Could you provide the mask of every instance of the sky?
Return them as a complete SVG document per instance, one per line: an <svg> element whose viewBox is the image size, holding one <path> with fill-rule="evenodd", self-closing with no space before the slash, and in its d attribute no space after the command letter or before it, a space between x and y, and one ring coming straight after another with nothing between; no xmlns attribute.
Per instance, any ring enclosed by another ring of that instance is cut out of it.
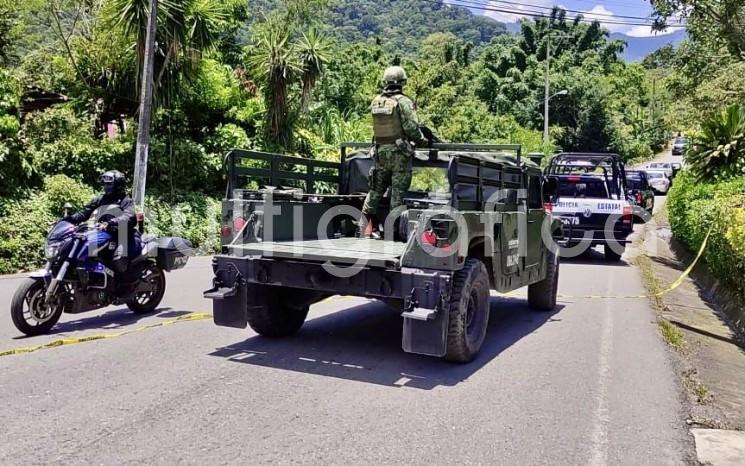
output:
<svg viewBox="0 0 745 466"><path fill-rule="evenodd" d="M648 0L508 0L501 1L481 0L445 0L445 3L458 3L462 6L468 5L489 4L494 8L511 10L532 11L540 10L536 6L546 7L559 6L570 10L583 11L586 18L599 20L603 26L613 32L621 33L635 37L645 37L673 33L679 29L669 28L665 31L655 33L649 26L639 25L613 24L613 22L638 23L646 22L638 19L621 18L617 15L645 18L651 18L652 9ZM486 11L472 9L474 14L483 14L505 23L515 23L525 16L506 12ZM572 16L575 14L570 12L566 16ZM551 10L545 10L548 14Z"/></svg>

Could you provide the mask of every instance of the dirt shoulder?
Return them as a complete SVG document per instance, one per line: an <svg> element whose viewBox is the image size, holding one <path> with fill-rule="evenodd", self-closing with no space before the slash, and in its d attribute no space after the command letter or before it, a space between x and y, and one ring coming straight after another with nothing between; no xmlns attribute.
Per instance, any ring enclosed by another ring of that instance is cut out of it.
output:
<svg viewBox="0 0 745 466"><path fill-rule="evenodd" d="M693 426L722 429L745 430L745 340L726 311L743 305L711 278L704 263L699 263L677 288L652 299L658 311L660 331L664 339L675 349L680 361L681 378L689 399L690 414L689 423ZM645 225L640 254L636 260L641 270L644 281L651 295L664 290L678 279L695 257L673 239L663 208L653 221Z"/></svg>

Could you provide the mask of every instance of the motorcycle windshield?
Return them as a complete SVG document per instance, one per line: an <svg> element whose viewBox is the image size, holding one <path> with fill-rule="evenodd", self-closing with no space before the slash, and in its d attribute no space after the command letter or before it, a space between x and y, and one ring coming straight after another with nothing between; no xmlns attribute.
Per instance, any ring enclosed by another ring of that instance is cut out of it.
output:
<svg viewBox="0 0 745 466"><path fill-rule="evenodd" d="M64 239L74 233L75 227L72 223L65 221L58 221L52 228L48 235L47 239L48 243L53 243L58 242Z"/></svg>

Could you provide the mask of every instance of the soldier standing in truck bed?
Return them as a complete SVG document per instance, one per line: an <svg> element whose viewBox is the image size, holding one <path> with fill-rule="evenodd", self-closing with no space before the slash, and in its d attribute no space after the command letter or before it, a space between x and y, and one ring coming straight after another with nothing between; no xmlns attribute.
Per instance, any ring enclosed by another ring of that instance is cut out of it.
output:
<svg viewBox="0 0 745 466"><path fill-rule="evenodd" d="M384 71L383 79L384 91L374 99L371 105L373 120L375 147L375 163L370 174L370 189L364 202L363 211L367 221L364 236L370 238L376 235L379 220L376 214L379 203L388 187L391 186L390 207L391 211L403 203L403 197L409 189L412 177L411 166L414 150L413 144L420 145L428 144L423 136L417 119L413 102L403 94L402 88L407 83L407 75L401 66L391 66Z"/></svg>

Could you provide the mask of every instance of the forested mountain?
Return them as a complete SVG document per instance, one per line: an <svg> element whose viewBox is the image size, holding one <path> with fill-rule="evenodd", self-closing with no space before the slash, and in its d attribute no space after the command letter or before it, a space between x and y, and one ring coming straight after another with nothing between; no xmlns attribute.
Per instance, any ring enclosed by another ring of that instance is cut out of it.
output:
<svg viewBox="0 0 745 466"><path fill-rule="evenodd" d="M439 32L452 34L476 46L487 43L494 37L507 32L504 24L485 17L472 14L468 9L446 5L440 0L332 0L329 4L329 11L324 23L332 35L343 42L372 42L379 41L383 48L394 53L409 54L415 52L424 38L431 34ZM251 9L261 13L272 9L277 2L276 0L260 0L251 2Z"/></svg>
<svg viewBox="0 0 745 466"><path fill-rule="evenodd" d="M681 43L686 37L686 33L682 29L670 34L645 37L634 37L618 33L611 34L610 38L624 41L627 45L621 57L630 62L639 62L648 55L670 44L677 45Z"/></svg>

